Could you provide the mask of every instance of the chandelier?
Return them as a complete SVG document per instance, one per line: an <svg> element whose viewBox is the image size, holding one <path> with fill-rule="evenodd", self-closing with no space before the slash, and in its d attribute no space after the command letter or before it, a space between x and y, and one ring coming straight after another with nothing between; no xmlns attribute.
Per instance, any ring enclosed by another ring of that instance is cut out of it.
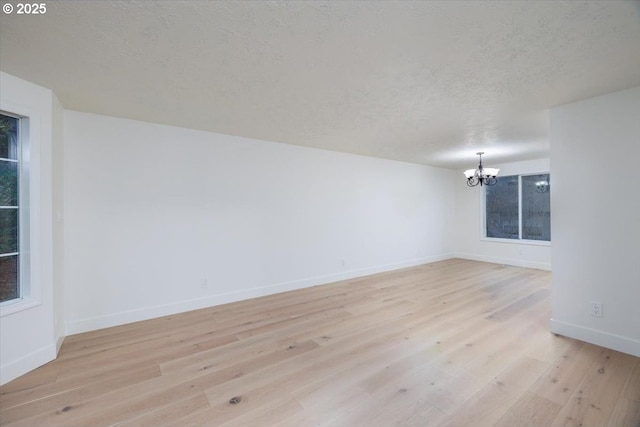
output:
<svg viewBox="0 0 640 427"><path fill-rule="evenodd" d="M499 172L499 169L493 168L483 168L482 159L482 155L485 152L479 152L475 154L478 154L480 158L479 164L477 169L470 169L465 171L464 174L467 179L467 185L470 187L474 187L478 185L478 184L483 185L491 186L497 184L497 176Z"/></svg>

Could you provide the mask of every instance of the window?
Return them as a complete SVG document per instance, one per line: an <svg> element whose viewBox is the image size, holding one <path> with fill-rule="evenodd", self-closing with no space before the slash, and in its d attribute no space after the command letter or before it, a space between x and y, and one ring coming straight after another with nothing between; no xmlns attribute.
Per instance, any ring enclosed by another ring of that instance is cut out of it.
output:
<svg viewBox="0 0 640 427"><path fill-rule="evenodd" d="M21 252L20 238L21 234L20 207L20 174L21 170L19 130L20 119L6 114L0 114L0 303L21 298L20 274Z"/></svg>
<svg viewBox="0 0 640 427"><path fill-rule="evenodd" d="M485 237L490 238L519 240L540 241L550 242L551 238L550 231L550 174L536 174L534 175L516 175L500 177L496 185L487 187L485 191Z"/></svg>

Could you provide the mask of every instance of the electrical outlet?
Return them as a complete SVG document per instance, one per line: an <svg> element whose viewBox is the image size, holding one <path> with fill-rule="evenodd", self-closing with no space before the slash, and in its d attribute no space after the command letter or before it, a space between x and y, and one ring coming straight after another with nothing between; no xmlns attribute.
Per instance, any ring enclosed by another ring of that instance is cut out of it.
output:
<svg viewBox="0 0 640 427"><path fill-rule="evenodd" d="M201 282L201 288L204 289L208 287L208 283L207 279L202 279Z"/></svg>
<svg viewBox="0 0 640 427"><path fill-rule="evenodd" d="M603 317L603 311L602 313L603 308L603 304L599 302L591 302L591 315L595 317Z"/></svg>

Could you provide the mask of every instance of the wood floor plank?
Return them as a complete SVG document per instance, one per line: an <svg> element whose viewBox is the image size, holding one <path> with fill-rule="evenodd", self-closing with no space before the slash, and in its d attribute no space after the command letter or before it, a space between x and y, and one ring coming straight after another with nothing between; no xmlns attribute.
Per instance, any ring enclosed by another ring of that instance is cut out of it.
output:
<svg viewBox="0 0 640 427"><path fill-rule="evenodd" d="M443 371L438 371L438 376L424 383L425 392L424 397L425 401L447 415L454 416L459 413L464 404L470 400L474 395L488 385L485 382L473 374L464 371L451 375Z"/></svg>
<svg viewBox="0 0 640 427"><path fill-rule="evenodd" d="M0 387L0 426L250 426L403 427L456 426L640 426L640 359L549 333L551 272L458 259L454 259L237 302L67 337L56 360Z"/></svg>
<svg viewBox="0 0 640 427"><path fill-rule="evenodd" d="M539 395L562 405L566 404L577 389L583 379L596 363L599 356L603 349L593 345L577 341L573 341L571 345L550 367L538 380L532 387L532 391Z"/></svg>
<svg viewBox="0 0 640 427"><path fill-rule="evenodd" d="M509 365L501 372L495 378L499 384L505 384L512 388L516 388L522 390L529 390L531 387L541 376L545 372L549 369L549 364L527 356L522 356Z"/></svg>
<svg viewBox="0 0 640 427"><path fill-rule="evenodd" d="M490 314L487 318L499 321L507 321L517 314L542 301L550 296L550 289L539 289L534 292L519 300Z"/></svg>
<svg viewBox="0 0 640 427"><path fill-rule="evenodd" d="M352 399L348 407L352 410L334 419L327 424L331 426L376 425L384 425L391 426L396 425L407 426L411 425L434 426L446 419L446 415L433 406L424 398L425 390L422 386L424 381L434 377L433 368L408 371L366 395L364 399Z"/></svg>
<svg viewBox="0 0 640 427"><path fill-rule="evenodd" d="M157 381L153 384L144 385L139 389L130 389L115 395L109 395L83 403L82 407L75 411L73 420L65 421L67 426L90 426L109 425L128 419L139 413L148 411L158 405L165 405L175 400L183 399L194 393L202 393L214 384L223 384L245 374L245 371L259 371L272 364L276 364L292 357L311 351L319 346L314 342L310 341L305 343L300 343L263 356L258 359L253 359L245 363L234 365L202 375L182 379L179 373L172 376L164 376L169 380L163 382Z"/></svg>
<svg viewBox="0 0 640 427"><path fill-rule="evenodd" d="M497 423L495 427L527 427L548 426L552 424L561 408L561 405L539 396L533 393L527 392L517 401Z"/></svg>
<svg viewBox="0 0 640 427"><path fill-rule="evenodd" d="M632 373L628 380L628 381L623 392L623 397L633 400L640 401L640 358L638 358L635 365Z"/></svg>
<svg viewBox="0 0 640 427"><path fill-rule="evenodd" d="M284 397L276 403L259 408L258 410L250 411L222 424L214 424L215 426L226 427L230 427L265 426L270 426L282 418L288 418L300 412L303 409L295 399L288 397Z"/></svg>
<svg viewBox="0 0 640 427"><path fill-rule="evenodd" d="M563 405L556 419L552 425L556 426L577 425L585 425L603 426L607 424L630 376L633 368L637 361L635 357L607 349L602 349L593 365L589 369L571 397L570 401Z"/></svg>
<svg viewBox="0 0 640 427"><path fill-rule="evenodd" d="M520 323L511 323L508 329L501 334L501 339L495 342L493 348L487 348L479 353L477 357L468 362L464 365L464 369L488 381L503 372L506 366L509 366L514 360L519 361L529 348L531 336L535 334L535 326L532 325L516 327Z"/></svg>
<svg viewBox="0 0 640 427"><path fill-rule="evenodd" d="M520 398L522 394L516 389L511 389L507 386L493 381L485 386L477 393L460 405L454 414L441 424L443 427L466 426L494 426L505 414Z"/></svg>
<svg viewBox="0 0 640 427"><path fill-rule="evenodd" d="M210 406L206 397L203 393L199 393L182 400L178 400L163 406L159 406L147 412L142 412L114 425L120 427L151 427L173 425L181 425L183 418L192 414L209 408Z"/></svg>
<svg viewBox="0 0 640 427"><path fill-rule="evenodd" d="M538 333L531 337L529 349L527 351L527 356L531 357L544 362L551 363L555 361L565 353L573 341L571 339L553 334L548 331L548 317L545 312L542 322L535 322L539 326Z"/></svg>
<svg viewBox="0 0 640 427"><path fill-rule="evenodd" d="M128 372L124 374L116 375L106 381L67 389L63 388L58 392L41 399L31 401L5 409L1 405L0 416L0 425L9 425L14 422L18 425L64 425L67 419L84 406L83 404L86 400L107 394L119 394L120 390L126 389L131 384L143 383L152 378L159 378L161 373L157 365L148 367L137 372Z"/></svg>
<svg viewBox="0 0 640 427"><path fill-rule="evenodd" d="M640 400L634 400L627 398L622 398L618 400L615 408L608 421L607 427L618 427L623 426L636 427L640 427Z"/></svg>

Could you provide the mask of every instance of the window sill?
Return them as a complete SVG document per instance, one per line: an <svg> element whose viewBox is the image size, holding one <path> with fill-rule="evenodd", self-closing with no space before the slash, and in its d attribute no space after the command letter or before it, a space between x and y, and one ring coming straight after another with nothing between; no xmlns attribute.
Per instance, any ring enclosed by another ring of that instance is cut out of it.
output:
<svg viewBox="0 0 640 427"><path fill-rule="evenodd" d="M518 244L523 245L538 246L542 246L551 247L551 243L552 242L548 241L526 240L514 239L490 238L486 237L481 237L480 239L481 241L499 243Z"/></svg>
<svg viewBox="0 0 640 427"><path fill-rule="evenodd" d="M0 317L10 315L26 310L39 306L41 303L40 301L32 298L26 298L18 299L4 302L0 304Z"/></svg>

